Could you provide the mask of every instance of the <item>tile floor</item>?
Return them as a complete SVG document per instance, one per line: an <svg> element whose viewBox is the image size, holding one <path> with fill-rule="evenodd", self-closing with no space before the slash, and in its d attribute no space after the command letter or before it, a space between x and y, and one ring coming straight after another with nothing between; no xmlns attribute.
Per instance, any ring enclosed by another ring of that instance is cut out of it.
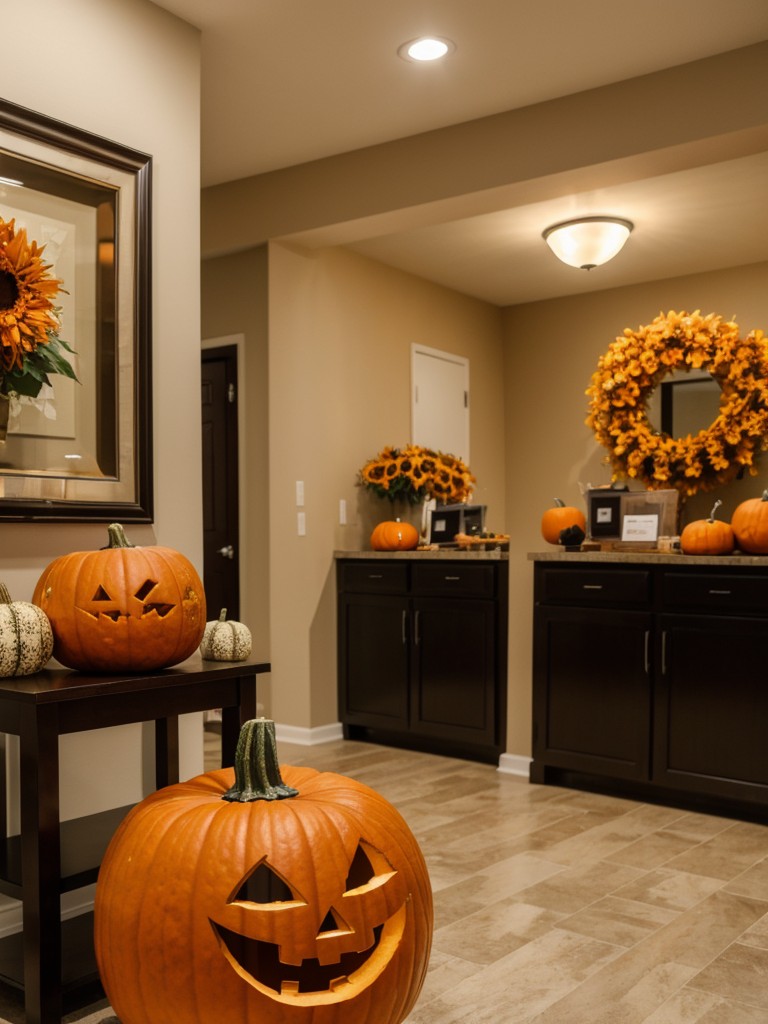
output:
<svg viewBox="0 0 768 1024"><path fill-rule="evenodd" d="M419 841L429 866L435 897L435 927L431 965L422 994L406 1024L766 1024L768 1020L768 826L733 819L550 786L538 786L497 772L492 766L359 743L340 741L310 748L280 744L281 761L349 774L378 790L399 808ZM100 1003L66 1019L87 1024L115 1023L109 1008ZM219 740L207 733L207 756L213 764Z"/></svg>
<svg viewBox="0 0 768 1024"><path fill-rule="evenodd" d="M768 826L744 821L556 787L531 785L525 780L500 774L491 766L356 743L337 742L314 748L281 747L281 760L335 770L357 778L381 792L398 807L418 839L429 867L435 897L435 927L431 965L422 994L406 1024L757 1024L768 1022Z"/></svg>

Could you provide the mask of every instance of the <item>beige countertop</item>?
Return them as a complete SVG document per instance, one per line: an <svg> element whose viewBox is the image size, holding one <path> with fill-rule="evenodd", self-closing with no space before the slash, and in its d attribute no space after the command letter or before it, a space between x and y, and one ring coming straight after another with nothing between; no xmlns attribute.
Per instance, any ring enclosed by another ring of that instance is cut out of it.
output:
<svg viewBox="0 0 768 1024"><path fill-rule="evenodd" d="M338 560L369 560L373 559L396 560L444 560L481 561L508 561L510 552L497 549L485 550L464 550L458 549L418 550L403 551L376 551L372 550L350 551L334 550L334 558Z"/></svg>
<svg viewBox="0 0 768 1024"><path fill-rule="evenodd" d="M598 552L594 551L585 552L557 550L533 552L528 554L528 560L535 561L591 563L655 564L680 566L693 565L705 565L723 567L759 567L768 570L768 556L740 554L713 556L687 555L680 553L667 553L623 551Z"/></svg>

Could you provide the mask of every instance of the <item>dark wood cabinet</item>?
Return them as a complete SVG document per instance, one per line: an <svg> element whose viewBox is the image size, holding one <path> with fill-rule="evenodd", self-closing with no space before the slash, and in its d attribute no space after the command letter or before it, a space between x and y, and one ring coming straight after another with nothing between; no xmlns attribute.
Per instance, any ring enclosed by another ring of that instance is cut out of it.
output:
<svg viewBox="0 0 768 1024"><path fill-rule="evenodd" d="M495 763L505 748L506 716L506 662L508 567L506 560L428 559L417 556L412 559L338 559L338 619L339 715L347 736L459 756Z"/></svg>
<svg viewBox="0 0 768 1024"><path fill-rule="evenodd" d="M533 749L531 780L541 782L572 779L623 782L639 793L684 797L706 802L768 808L768 683L764 680L765 644L768 633L768 559L747 559L743 565L717 564L717 560L670 556L638 565L594 561L585 555L566 562L537 561L534 570Z"/></svg>

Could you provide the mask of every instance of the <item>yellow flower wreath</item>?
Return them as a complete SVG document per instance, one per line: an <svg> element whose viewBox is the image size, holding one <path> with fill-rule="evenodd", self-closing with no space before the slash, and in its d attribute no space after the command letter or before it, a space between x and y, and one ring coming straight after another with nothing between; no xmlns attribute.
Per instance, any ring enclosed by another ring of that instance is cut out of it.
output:
<svg viewBox="0 0 768 1024"><path fill-rule="evenodd" d="M614 479L638 479L651 489L673 487L685 495L710 490L745 471L756 474L755 459L765 447L768 434L768 341L761 330L753 330L742 340L737 324L713 313L702 316L699 310L692 313L670 311L635 331L626 328L601 357L586 393L590 399L588 422L600 444L607 448ZM654 388L674 369L695 369L706 369L721 387L719 413L711 425L695 434L677 439L656 430L647 418L647 406Z"/></svg>

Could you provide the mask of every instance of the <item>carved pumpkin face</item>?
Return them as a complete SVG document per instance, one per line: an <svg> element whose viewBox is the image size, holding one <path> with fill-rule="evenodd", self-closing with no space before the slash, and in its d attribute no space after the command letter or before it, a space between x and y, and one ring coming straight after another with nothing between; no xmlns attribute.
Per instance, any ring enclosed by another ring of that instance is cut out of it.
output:
<svg viewBox="0 0 768 1024"><path fill-rule="evenodd" d="M75 552L54 560L43 573L35 589L32 601L48 615L54 635L54 657L66 666L85 671L145 671L176 664L191 655L199 645L205 627L206 610L203 586L192 564L176 550L159 546L135 547L126 543L121 526L110 526L110 547L95 551Z"/></svg>
<svg viewBox="0 0 768 1024"><path fill-rule="evenodd" d="M232 769L210 773L151 795L128 816L113 840L101 869L96 898L96 949L103 985L121 1024L162 1024L192 1020L204 1024L233 1020L247 1024L361 1024L397 1024L407 1016L420 990L428 960L432 925L432 905L428 874L417 843L397 811L373 790L343 776L287 767L282 769L285 782L300 789L297 798L272 802L226 804L220 798L233 781Z"/></svg>

